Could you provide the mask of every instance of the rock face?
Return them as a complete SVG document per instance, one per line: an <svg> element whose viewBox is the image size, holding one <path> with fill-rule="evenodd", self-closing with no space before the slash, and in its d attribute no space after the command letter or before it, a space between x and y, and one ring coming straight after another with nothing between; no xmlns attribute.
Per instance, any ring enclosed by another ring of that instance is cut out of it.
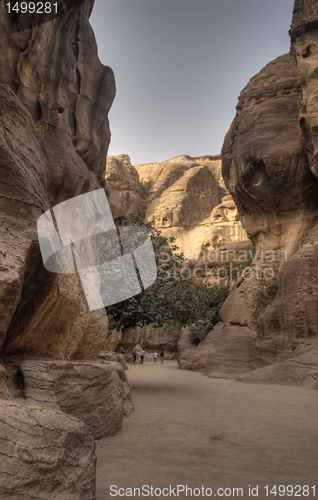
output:
<svg viewBox="0 0 318 500"><path fill-rule="evenodd" d="M105 187L108 199L115 222L119 223L121 219L130 214L136 215L140 214L144 210L145 200L145 193L136 168L131 163L128 155L120 155L116 157L108 156L106 161L105 182Z"/></svg>
<svg viewBox="0 0 318 500"><path fill-rule="evenodd" d="M0 53L0 160L1 164L0 205L1 222L0 227L0 341L1 355L7 359L13 356L30 357L35 356L65 358L96 358L106 335L107 321L104 311L89 313L80 282L76 275L56 275L45 271L40 254L36 226L38 218L51 207L72 197L100 188L110 135L107 116L115 93L113 71L99 63L94 35L88 20L94 1L86 0L63 16L53 21L19 33L12 33L3 2L0 6L0 26L1 30Z"/></svg>
<svg viewBox="0 0 318 500"><path fill-rule="evenodd" d="M318 351L313 349L309 349L305 353L288 360L257 369L239 376L236 379L242 382L251 383L280 384L285 385L296 385L310 389L318 390Z"/></svg>
<svg viewBox="0 0 318 500"><path fill-rule="evenodd" d="M318 1L296 1L291 33L292 47L291 54L286 54L269 63L259 74L252 78L240 95L236 116L225 139L222 151L222 170L225 183L238 208L243 225L255 247L255 259L243 278L239 280L222 307L220 316L224 324L223 330L233 328L237 330L218 338L224 352L231 350L238 332L243 332L245 340L251 342L248 370L272 365L240 377L241 380L286 383L287 379L307 384L309 378L315 388L316 364L314 360L317 346L317 310L318 300L316 275L318 234L318 182L316 164L315 130L317 126L316 97L316 77L318 61L316 46L318 15ZM239 372L236 365L243 359L242 353L237 352L232 361L233 375ZM212 356L217 357L221 346L208 344L207 348ZM302 360L301 352L310 349L310 359ZM224 374L228 373L228 366L226 362L220 369ZM207 344L216 334L212 331L206 339ZM204 368L212 373L207 358ZM266 298L265 291L270 289L275 292ZM190 352L191 366L195 366L194 357ZM260 296L264 301L260 308Z"/></svg>
<svg viewBox="0 0 318 500"><path fill-rule="evenodd" d="M25 500L26 498L34 500L95 500L96 496L95 480L96 470L95 446L93 438L86 425L74 417L61 412L38 407L22 405L15 402L0 400L0 446L2 458L0 465L0 495L2 500Z"/></svg>
<svg viewBox="0 0 318 500"><path fill-rule="evenodd" d="M146 220L153 221L155 226L163 236L175 238L175 243L187 259L187 272L192 274L199 281L203 280L221 284L232 283L235 276L231 278L228 269L231 262L236 265L235 259L224 263L215 257L215 253L237 250L250 248L251 244L241 224L235 203L225 187L221 172L221 160L219 156L213 157L206 156L192 158L183 154L164 162L132 166L128 155L121 155L116 157L108 157L105 178L105 186L113 215L118 222L129 213L136 215L145 212ZM224 267L226 272L224 277Z"/></svg>
<svg viewBox="0 0 318 500"><path fill-rule="evenodd" d="M98 59L95 38L88 20L95 0L84 0L67 13L53 21L13 34L6 12L4 3L0 3L0 164L1 168L0 195L0 359L7 364L8 372L0 364L0 499L95 500L96 461L93 438L113 434L121 427L123 416L131 413L133 406L124 370L119 363L73 363L53 361L27 361L21 364L18 378L14 368L23 359L89 360L97 358L106 337L108 324L104 308L90 313L78 274L70 275L54 274L45 270L38 243L37 222L42 214L63 201L101 188L110 135L107 115L115 94L114 76L110 68L103 66ZM78 210L74 215L74 224L79 223L85 215Z"/></svg>
<svg viewBox="0 0 318 500"><path fill-rule="evenodd" d="M183 329L178 346L178 359L179 367L185 369L200 371L207 375L218 378L227 377L233 377L238 373L248 372L251 368L251 364L254 354L256 333L245 327L225 326L220 322L214 328L198 346L194 347L189 330Z"/></svg>
<svg viewBox="0 0 318 500"><path fill-rule="evenodd" d="M247 239L246 234L241 225L235 205L229 196L224 184L221 174L221 157L210 157L206 156L193 158L183 155L171 159L165 162L135 166L145 187L147 194L146 219L154 220L155 225L165 237L174 237L178 246L187 259L195 262L203 252L228 243Z"/></svg>
<svg viewBox="0 0 318 500"><path fill-rule="evenodd" d="M252 279L241 282L229 297L221 311L221 316L225 324L239 324L248 326L257 331L255 366L273 362L278 358L290 355L295 348L306 345L310 338L315 339L317 328L316 314L317 296L311 292L316 283L312 271L314 247L313 242L318 213L317 206L318 181L311 170L298 127L298 107L301 91L297 77L297 66L292 56L286 54L269 64L251 80L240 96L237 114L225 139L223 150L223 173L226 184L239 208L243 224L260 255L251 268ZM278 277L278 289L276 297L255 322L252 300L264 277L257 279L254 269L256 265L263 268L272 266L274 278ZM270 262L267 255L275 253L276 258Z"/></svg>

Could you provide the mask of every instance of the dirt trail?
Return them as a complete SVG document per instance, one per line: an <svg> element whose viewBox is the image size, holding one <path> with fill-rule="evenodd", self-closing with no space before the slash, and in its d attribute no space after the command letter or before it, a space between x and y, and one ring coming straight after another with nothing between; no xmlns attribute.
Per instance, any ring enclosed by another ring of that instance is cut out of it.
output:
<svg viewBox="0 0 318 500"><path fill-rule="evenodd" d="M193 498L208 498L212 491L213 498L256 498L261 499L290 498L311 499L318 498L318 392L292 387L246 384L234 381L210 379L194 372L179 370L175 361L167 361L163 365L147 362L143 365L129 366L128 376L136 408L134 414L124 421L123 433L97 442L97 499L131 498L128 492L116 488L141 488L143 484L150 487L143 492L150 495L138 497L138 489L134 498L191 498L189 489L188 495L174 490L153 491L151 496L150 486L161 489L183 485L193 489ZM266 495L265 485L309 485L310 491L294 489L293 496ZM259 486L258 495L249 494L249 485L253 488ZM315 496L312 486L316 486ZM111 484L117 487L110 490ZM237 491L232 488L243 488Z"/></svg>

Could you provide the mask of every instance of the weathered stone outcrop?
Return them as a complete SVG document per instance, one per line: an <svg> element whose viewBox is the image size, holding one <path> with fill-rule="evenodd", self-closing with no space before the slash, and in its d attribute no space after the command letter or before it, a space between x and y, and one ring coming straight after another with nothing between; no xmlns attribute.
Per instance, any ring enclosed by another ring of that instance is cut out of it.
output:
<svg viewBox="0 0 318 500"><path fill-rule="evenodd" d="M111 69L102 65L98 59L96 41L88 20L95 0L84 0L67 13L51 22L13 34L6 12L4 2L0 3L0 221L0 344L1 360L7 368L0 366L0 499L95 500L96 462L93 435L97 437L115 433L120 429L123 417L132 411L131 397L123 367L116 363L73 363L54 361L27 361L21 365L17 376L16 369L21 359L97 359L106 337L108 323L104 308L90 313L78 275L53 274L45 270L38 243L37 222L42 214L63 201L101 188L110 135L107 115L115 94L114 76ZM74 207L74 224L80 223L87 215Z"/></svg>
<svg viewBox="0 0 318 500"><path fill-rule="evenodd" d="M251 383L280 384L283 385L297 385L305 388L318 390L318 350L309 350L304 353L291 359L260 368L245 374L239 375L236 379L242 382Z"/></svg>
<svg viewBox="0 0 318 500"><path fill-rule="evenodd" d="M221 312L222 320L227 324L245 324L257 331L255 366L274 361L282 357L290 356L294 349L307 343L309 337L316 336L318 326L316 317L317 297L315 279L313 272L315 247L315 226L318 215L317 205L318 181L311 170L298 127L298 107L301 91L297 77L297 66L291 55L287 54L273 61L251 80L241 94L236 117L225 139L223 150L223 174L227 186L237 204L242 217L242 222L254 244L257 252L262 250L264 256L255 260L251 268L252 274L256 265L272 267L278 279L278 289L276 297L255 322L251 305L253 298L260 285L260 280L255 278L240 282L226 302ZM276 253L276 259L270 262L267 255Z"/></svg>
<svg viewBox="0 0 318 500"><path fill-rule="evenodd" d="M89 312L80 282L76 275L56 275L45 271L40 254L36 226L38 218L51 207L63 201L100 187L110 135L107 116L115 93L114 74L98 60L95 38L88 20L94 1L86 0L63 16L46 24L13 34L5 11L5 3L0 3L0 159L1 171L0 194L0 268L0 346L2 356L7 358L18 357L96 358L106 336L107 322L105 311Z"/></svg>
<svg viewBox="0 0 318 500"><path fill-rule="evenodd" d="M223 329L234 328L235 332L219 337L224 352L231 349L238 332L245 328L247 337L251 340L249 367L251 373L240 376L239 380L274 383L294 383L317 388L316 379L317 334L318 328L317 316L318 296L317 286L318 240L318 206L317 133L318 1L296 0L291 31L291 54L284 55L271 62L252 79L241 93L237 107L236 116L225 139L222 151L222 170L225 183L238 208L242 223L254 245L256 254L253 262L246 274L239 280L222 307L220 316L225 325ZM193 354L188 346L191 367L196 368L194 360L205 346L208 353L199 368L209 371L208 362L209 355L218 357L219 347L211 344L204 346L203 341ZM237 363L243 359L238 351L231 362L234 374L237 369ZM276 292L266 300L264 292L269 285ZM229 368L226 361L220 365L220 371L226 375ZM215 328L207 337L206 342L217 333ZM263 295L263 304L260 303L261 291Z"/></svg>
<svg viewBox="0 0 318 500"><path fill-rule="evenodd" d="M231 242L246 240L246 234L241 225L235 205L229 196L224 184L221 173L221 158L205 156L192 158L184 155L175 157L167 161L153 164L135 165L147 192L146 220L154 220L155 225L165 237L174 237L178 246L187 258L195 263L204 252Z"/></svg>
<svg viewBox="0 0 318 500"><path fill-rule="evenodd" d="M251 370L251 364L254 357L256 333L245 327L230 326L226 326L220 321L196 348L191 338L192 335L190 329L182 329L178 345L178 360L179 368L191 370L200 371L209 376L218 378L227 377L234 378L237 373L243 373Z"/></svg>
<svg viewBox="0 0 318 500"><path fill-rule="evenodd" d="M317 265L318 180L315 165L315 103L316 87L315 83L317 63L315 39L317 35L314 19L318 20L318 2L296 2L291 36L292 42L292 55L286 54L269 63L259 74L252 78L240 95L236 116L225 139L222 151L222 167L225 183L237 206L244 226L255 247L256 256L246 276L237 283L222 308L220 315L226 328L235 325L249 328L248 336L256 338L250 369L255 368L279 361L275 368L244 376L245 381L259 380L277 376L277 381L283 380L281 372L288 373L292 365L279 360L291 358L308 346L315 347L317 342L317 305L318 299L315 269ZM277 295L261 310L257 310L256 299L262 285L277 282ZM234 337L222 338L224 349L232 344ZM239 353L233 361L233 367L240 358ZM216 347L211 350L216 354Z"/></svg>
<svg viewBox="0 0 318 500"><path fill-rule="evenodd" d="M85 362L77 363L58 361L23 361L19 367L20 382L23 386L26 399L33 404L39 404L45 408L58 409L76 417L84 422L89 428L95 439L116 434L122 427L123 417L131 414L134 408L128 383L124 368L118 363L111 362L89 363Z"/></svg>
<svg viewBox="0 0 318 500"><path fill-rule="evenodd" d="M136 169L131 163L129 156L124 154L116 157L112 156L107 156L105 178L105 187L108 199L115 221L119 223L121 219L130 214L137 215L143 212L145 208L145 194L143 186Z"/></svg>
<svg viewBox="0 0 318 500"><path fill-rule="evenodd" d="M10 397L6 382L6 370L4 366L2 365L0 365L0 399L6 399Z"/></svg>
<svg viewBox="0 0 318 500"><path fill-rule="evenodd" d="M124 370L128 370L128 367L124 357L121 353L115 352L115 348L110 350L102 351L99 354L99 359L107 361L112 361L121 364Z"/></svg>
<svg viewBox="0 0 318 500"><path fill-rule="evenodd" d="M94 440L87 426L74 417L58 411L41 408L37 406L20 404L16 402L0 400L0 447L1 451L0 472L0 497L4 500L23 500L27 499L38 500L95 500L96 461Z"/></svg>
<svg viewBox="0 0 318 500"><path fill-rule="evenodd" d="M191 274L199 281L209 281L222 284L232 284L235 278L234 273L230 273L230 265L236 266L240 262L232 256L240 250L248 250L252 247L242 226L235 203L226 189L221 174L221 161L219 156L213 157L205 156L192 158L186 155L182 155L163 162L132 166L128 155L121 155L116 157L108 157L105 178L105 186L113 215L118 222L129 213L136 215L145 212L147 221L153 221L155 226L163 236L175 238L175 243L186 258L187 273ZM230 259L220 259L228 253L232 255Z"/></svg>

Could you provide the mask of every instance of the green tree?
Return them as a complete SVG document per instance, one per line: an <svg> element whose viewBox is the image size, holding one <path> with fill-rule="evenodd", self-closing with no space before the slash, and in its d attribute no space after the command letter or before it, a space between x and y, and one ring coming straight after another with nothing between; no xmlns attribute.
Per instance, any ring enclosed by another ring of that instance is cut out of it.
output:
<svg viewBox="0 0 318 500"><path fill-rule="evenodd" d="M144 226L149 232L152 239L157 265L157 279L151 286L141 293L107 308L107 313L110 319L110 329L125 329L152 323L156 326L162 326L169 321L180 327L194 324L199 326L201 336L212 328L219 319L218 315L220 308L228 294L228 288L224 287L207 285L197 285L185 270L183 264L185 260L184 256L176 245L174 238L166 238L154 226L152 222L144 222L144 215L135 216L129 215L121 224L129 226Z"/></svg>

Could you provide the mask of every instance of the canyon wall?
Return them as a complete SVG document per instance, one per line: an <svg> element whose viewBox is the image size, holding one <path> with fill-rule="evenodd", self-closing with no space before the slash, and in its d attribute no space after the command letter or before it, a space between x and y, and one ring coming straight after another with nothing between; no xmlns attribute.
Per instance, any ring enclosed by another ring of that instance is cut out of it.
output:
<svg viewBox="0 0 318 500"><path fill-rule="evenodd" d="M144 212L146 221L153 221L154 225L164 237L175 239L175 243L186 259L187 271L199 281L203 280L215 283L228 284L233 282L228 272L230 265L236 265L233 256L242 250L247 252L252 246L241 223L236 206L225 185L222 177L220 156L190 157L186 155L181 155L166 161L132 166L128 155L120 155L116 157L108 157L105 178L105 187L114 218L119 223L125 215L132 213L136 215ZM221 268L228 276L224 277L220 270ZM230 258L226 259L228 253Z"/></svg>
<svg viewBox="0 0 318 500"><path fill-rule="evenodd" d="M233 376L241 372L251 372L239 377L241 381L279 383L297 383L317 388L317 374L318 290L317 283L318 249L318 173L317 166L318 150L317 133L318 1L296 0L291 30L291 52L271 62L251 79L240 95L234 120L225 138L222 150L222 170L225 183L237 206L244 227L255 248L255 258L244 279L239 280L222 307L220 314L222 321L209 335L189 361L184 353L188 340L187 331L183 335L183 353L179 361L193 368L198 365L213 377L215 373ZM248 345L243 352L237 340L239 334ZM244 369L238 367L243 359L245 363ZM200 363L204 351L205 359Z"/></svg>
<svg viewBox="0 0 318 500"><path fill-rule="evenodd" d="M107 115L115 95L115 84L112 70L102 65L98 59L96 41L88 20L95 0L73 1L74 8L55 20L14 33L7 15L4 2L0 2L0 220L0 362L1 383L0 418L0 452L3 458L0 467L0 497L13 499L92 500L96 498L96 462L94 437L113 435L121 429L123 418L133 411L130 389L122 364L96 359L106 338L108 325L105 309L89 310L78 274L55 274L45 270L40 251L36 222L47 210L64 201L101 188L110 134ZM78 226L87 215L78 208L74 211L72 222Z"/></svg>
<svg viewBox="0 0 318 500"><path fill-rule="evenodd" d="M107 158L105 177L105 188L114 219L118 225L129 214L137 215L145 214L144 221L151 221L165 238L174 238L174 243L184 255L183 276L192 277L199 283L205 282L233 286L243 261L249 258L252 246L241 223L236 206L223 181L220 156L211 156L191 157L183 154L166 161L133 166L128 155L123 154L115 157L111 156ZM178 342L179 328L165 323L164 327L156 328L152 325L138 327L122 332L110 331L104 346L105 351L119 351L120 347L124 347L127 361L131 361L131 353L135 346L138 350L141 345L149 352L164 349L166 356L175 357ZM171 256L169 251L165 250L161 261L166 262Z"/></svg>
<svg viewBox="0 0 318 500"><path fill-rule="evenodd" d="M76 275L62 275L46 272L40 254L36 227L38 218L49 208L70 198L99 188L105 167L105 161L110 135L107 115L115 94L114 76L111 69L102 65L98 59L96 41L88 19L94 4L94 0L87 0L55 20L20 32L13 33L5 10L4 2L0 4L0 162L1 166L0 199L1 224L0 229L0 346L2 358L9 360L21 357L50 357L64 359L96 358L106 335L107 319L104 310L89 312L80 281ZM78 221L86 214L77 213Z"/></svg>

